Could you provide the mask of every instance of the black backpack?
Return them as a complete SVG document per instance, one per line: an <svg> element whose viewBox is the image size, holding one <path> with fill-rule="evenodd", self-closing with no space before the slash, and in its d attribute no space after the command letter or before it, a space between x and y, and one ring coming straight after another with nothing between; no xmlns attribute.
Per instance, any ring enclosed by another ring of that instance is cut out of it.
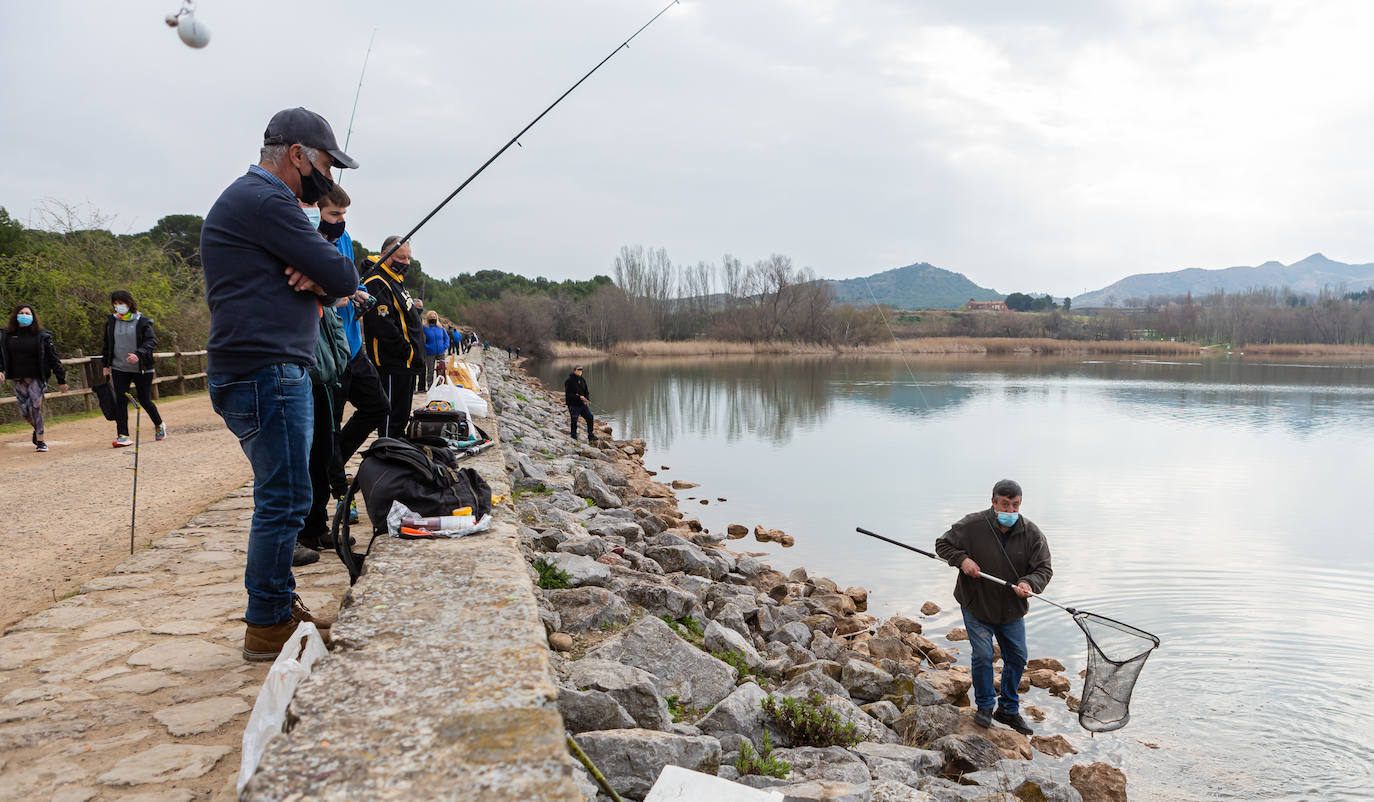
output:
<svg viewBox="0 0 1374 802"><path fill-rule="evenodd" d="M416 444L396 438L378 438L363 454L363 459L346 497L339 502L332 528L336 551L349 572L351 585L356 582L361 573L363 563L378 535L387 531L386 517L394 501L399 501L420 516L427 517L451 515L456 508L470 507L477 521L492 510L492 492L488 483L473 468L458 468L456 455L449 449ZM364 553L354 553L349 543L348 507L360 489L373 528L373 534Z"/></svg>

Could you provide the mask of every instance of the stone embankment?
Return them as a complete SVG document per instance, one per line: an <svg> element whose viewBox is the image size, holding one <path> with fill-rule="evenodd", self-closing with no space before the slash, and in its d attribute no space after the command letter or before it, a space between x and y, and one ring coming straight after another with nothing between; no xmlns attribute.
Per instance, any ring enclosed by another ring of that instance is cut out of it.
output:
<svg viewBox="0 0 1374 802"><path fill-rule="evenodd" d="M866 612L868 593L798 569L786 574L725 547L726 533L709 533L696 518L680 513L672 487L655 481L642 464L643 440L613 441L604 425L596 447L568 440L561 397L550 394L518 369L492 372L491 390L516 499L519 545L537 589L539 614L550 644L560 712L566 725L617 791L632 799L642 798L663 766L670 764L785 793L788 800L1125 800L1125 777L1107 764L1071 765L1072 748L1062 736L1027 738L1008 728L977 728L967 702L972 679L952 652L923 637L921 621L896 616L882 622ZM858 742L850 746L801 746L763 707L767 698L817 699L852 727ZM1075 703L1058 660L1036 660L1024 680ZM784 777L739 772L737 760L764 748L766 735L774 758L791 767ZM592 779L578 767L578 782L588 800L597 798Z"/></svg>

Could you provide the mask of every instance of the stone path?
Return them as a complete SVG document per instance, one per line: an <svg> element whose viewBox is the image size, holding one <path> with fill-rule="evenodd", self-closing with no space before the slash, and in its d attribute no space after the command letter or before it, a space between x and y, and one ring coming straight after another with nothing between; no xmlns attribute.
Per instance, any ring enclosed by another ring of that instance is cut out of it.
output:
<svg viewBox="0 0 1374 802"><path fill-rule="evenodd" d="M253 502L248 484L191 518L185 525L124 560L110 574L87 582L78 593L10 626L0 638L0 800L184 800L233 798L243 727L271 663L246 663L241 656L245 595L242 574ZM348 587L347 573L330 552L316 564L296 569L298 593L313 611L332 615Z"/></svg>

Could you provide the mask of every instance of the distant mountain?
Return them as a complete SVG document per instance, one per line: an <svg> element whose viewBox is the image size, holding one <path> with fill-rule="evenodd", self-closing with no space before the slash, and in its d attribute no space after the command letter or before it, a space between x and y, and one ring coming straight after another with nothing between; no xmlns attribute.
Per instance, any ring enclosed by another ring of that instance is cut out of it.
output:
<svg viewBox="0 0 1374 802"><path fill-rule="evenodd" d="M837 302L859 305L873 304L875 297L879 304L887 304L900 309L931 309L960 307L969 300L1001 300L1004 296L996 291L978 286L962 274L942 269L926 263L918 263L886 271L862 278L827 281L835 293Z"/></svg>
<svg viewBox="0 0 1374 802"><path fill-rule="evenodd" d="M1273 260L1254 267L1239 266L1222 269L1191 268L1172 272L1132 275L1097 291L1085 293L1072 299L1074 308L1105 307L1112 301L1118 306L1123 306L1128 298L1147 298L1152 295L1181 295L1190 292L1196 297L1223 290L1229 293L1261 288L1287 288L1304 293L1317 293L1324 287L1336 288L1343 286L1351 293L1374 287L1374 264L1353 265L1330 260L1320 252L1287 266Z"/></svg>

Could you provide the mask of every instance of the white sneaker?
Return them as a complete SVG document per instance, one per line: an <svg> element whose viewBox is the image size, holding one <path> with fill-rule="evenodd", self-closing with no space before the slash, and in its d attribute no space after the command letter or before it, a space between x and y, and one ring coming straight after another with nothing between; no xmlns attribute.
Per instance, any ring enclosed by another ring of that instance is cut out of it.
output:
<svg viewBox="0 0 1374 802"><path fill-rule="evenodd" d="M112 448L117 448L128 447L134 445L133 441L126 435L119 435L112 443Z"/></svg>
<svg viewBox="0 0 1374 802"><path fill-rule="evenodd" d="M165 423L156 427L155 434L155 441L163 441L167 436L167 429Z"/></svg>

